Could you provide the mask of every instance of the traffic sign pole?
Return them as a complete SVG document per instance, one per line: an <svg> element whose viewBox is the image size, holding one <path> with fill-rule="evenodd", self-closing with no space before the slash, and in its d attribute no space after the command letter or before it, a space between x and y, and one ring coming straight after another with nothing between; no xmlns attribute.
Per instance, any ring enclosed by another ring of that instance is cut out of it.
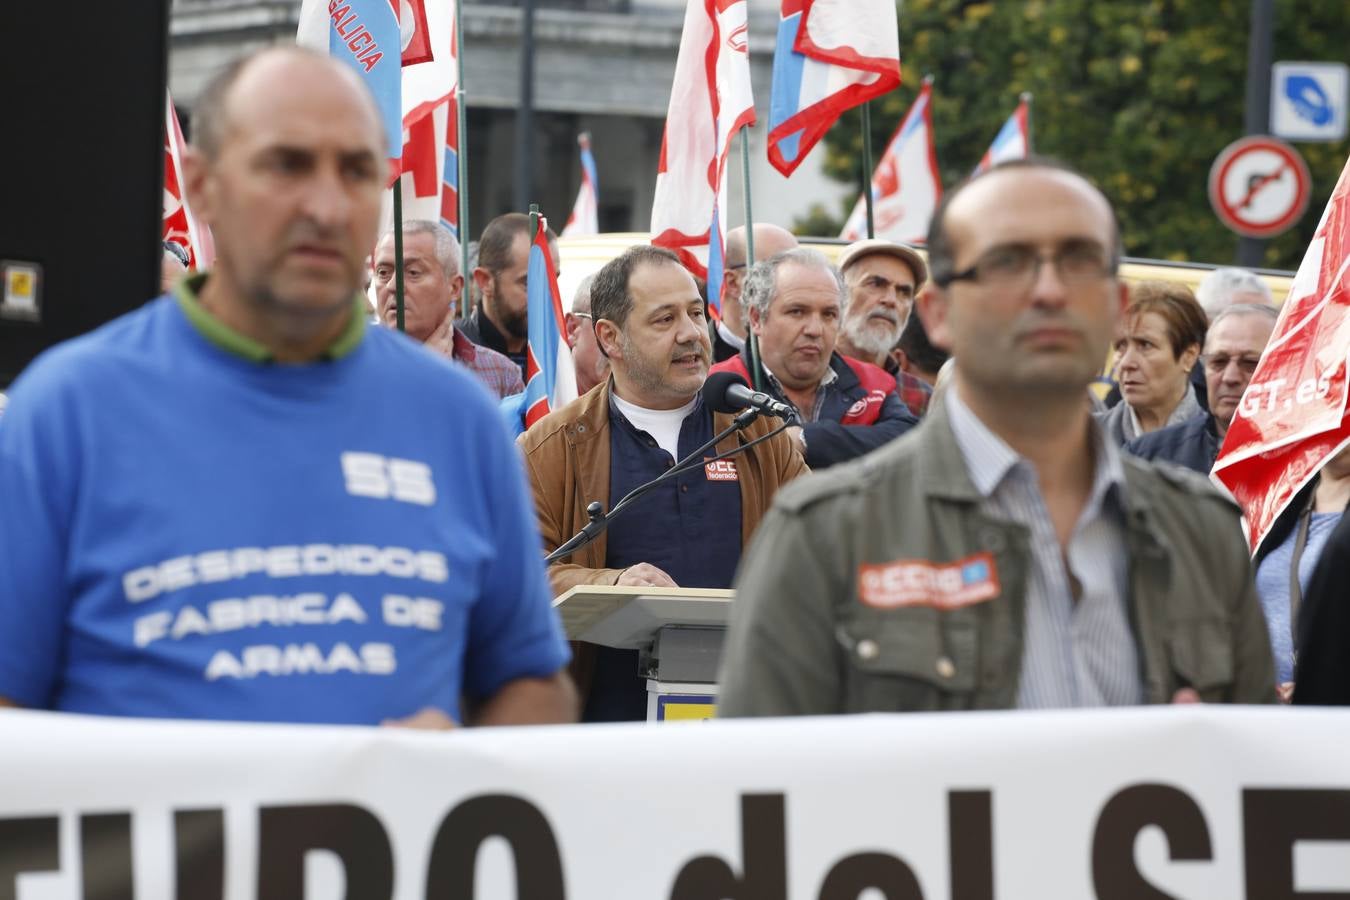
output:
<svg viewBox="0 0 1350 900"><path fill-rule="evenodd" d="M1273 33L1274 27L1273 0L1252 0L1249 24L1248 66L1246 88L1245 130L1248 136L1268 134L1269 130L1270 76L1273 59ZM1266 240L1240 236L1236 252L1236 261L1239 266L1250 267L1260 266L1263 261Z"/></svg>

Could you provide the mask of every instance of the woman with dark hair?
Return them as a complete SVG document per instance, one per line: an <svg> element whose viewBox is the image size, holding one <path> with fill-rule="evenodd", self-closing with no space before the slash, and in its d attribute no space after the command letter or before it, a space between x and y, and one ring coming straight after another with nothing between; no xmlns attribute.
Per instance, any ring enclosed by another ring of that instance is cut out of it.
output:
<svg viewBox="0 0 1350 900"><path fill-rule="evenodd" d="M1189 376L1203 348L1207 325L1205 314L1188 287L1177 283L1154 281L1134 284L1115 345L1115 376L1121 391L1122 401L1101 416L1100 420L1108 435L1121 445L1143 434L1185 421L1203 411Z"/></svg>

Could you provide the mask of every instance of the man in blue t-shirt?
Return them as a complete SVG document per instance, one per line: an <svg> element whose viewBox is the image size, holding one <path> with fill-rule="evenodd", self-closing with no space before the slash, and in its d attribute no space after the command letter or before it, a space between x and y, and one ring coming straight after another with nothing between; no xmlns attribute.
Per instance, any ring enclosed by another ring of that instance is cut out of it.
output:
<svg viewBox="0 0 1350 900"><path fill-rule="evenodd" d="M375 105L351 70L306 50L271 49L230 66L206 89L196 114L197 143L184 158L184 178L196 212L214 231L217 265L141 309L43 355L15 384L0 441L0 704L113 715L435 726L574 720L576 696L565 673L568 651L550 604L538 535L520 467L489 397L470 377L397 333L367 328L358 289L376 230L387 157Z"/></svg>

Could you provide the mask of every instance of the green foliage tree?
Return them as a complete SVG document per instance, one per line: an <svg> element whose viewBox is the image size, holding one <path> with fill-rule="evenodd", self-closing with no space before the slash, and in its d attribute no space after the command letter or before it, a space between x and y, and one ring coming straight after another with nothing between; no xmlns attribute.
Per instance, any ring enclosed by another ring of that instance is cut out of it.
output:
<svg viewBox="0 0 1350 900"><path fill-rule="evenodd" d="M934 75L933 117L938 159L948 188L972 170L1024 91L1033 93L1032 127L1034 151L1065 159L1092 177L1118 208L1127 254L1139 256L1221 263L1232 262L1238 238L1218 221L1207 200L1207 178L1212 162L1225 145L1243 135L1249 10L1248 0L1031 0L1027 2L971 2L967 0L903 0L900 17L904 86L872 104L872 148L879 154L913 100L925 73ZM1275 59L1345 61L1350 43L1350 20L1344 0L1276 0ZM1290 269L1297 267L1350 149L1350 142L1298 145L1314 176L1310 209L1298 226L1267 244L1264 265ZM827 134L827 172L839 181L861 183L861 112L853 109ZM817 230L832 223L836 232L852 203L850 197L833 223L812 217Z"/></svg>

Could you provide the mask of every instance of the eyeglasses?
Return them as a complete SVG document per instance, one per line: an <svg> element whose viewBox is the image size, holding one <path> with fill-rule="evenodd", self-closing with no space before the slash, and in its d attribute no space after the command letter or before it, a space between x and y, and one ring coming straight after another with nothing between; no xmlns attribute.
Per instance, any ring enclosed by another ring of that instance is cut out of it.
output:
<svg viewBox="0 0 1350 900"><path fill-rule="evenodd" d="M1027 245L1007 245L990 250L968 268L962 271L933 277L936 283L943 287L958 281L970 281L989 288L1009 290L1028 290L1034 285L1046 258ZM1118 262L1098 244L1091 242L1074 242L1061 247L1049 259L1052 263L1061 282L1070 287L1092 284L1115 274Z"/></svg>
<svg viewBox="0 0 1350 900"><path fill-rule="evenodd" d="M1236 362L1242 373L1247 376L1252 376L1260 361L1260 356L1244 355L1230 355L1220 353L1201 357L1206 371L1216 375L1225 372L1231 363Z"/></svg>
<svg viewBox="0 0 1350 900"><path fill-rule="evenodd" d="M572 311L571 315L581 318L590 319L594 320L592 314L588 312L582 312Z"/></svg>

